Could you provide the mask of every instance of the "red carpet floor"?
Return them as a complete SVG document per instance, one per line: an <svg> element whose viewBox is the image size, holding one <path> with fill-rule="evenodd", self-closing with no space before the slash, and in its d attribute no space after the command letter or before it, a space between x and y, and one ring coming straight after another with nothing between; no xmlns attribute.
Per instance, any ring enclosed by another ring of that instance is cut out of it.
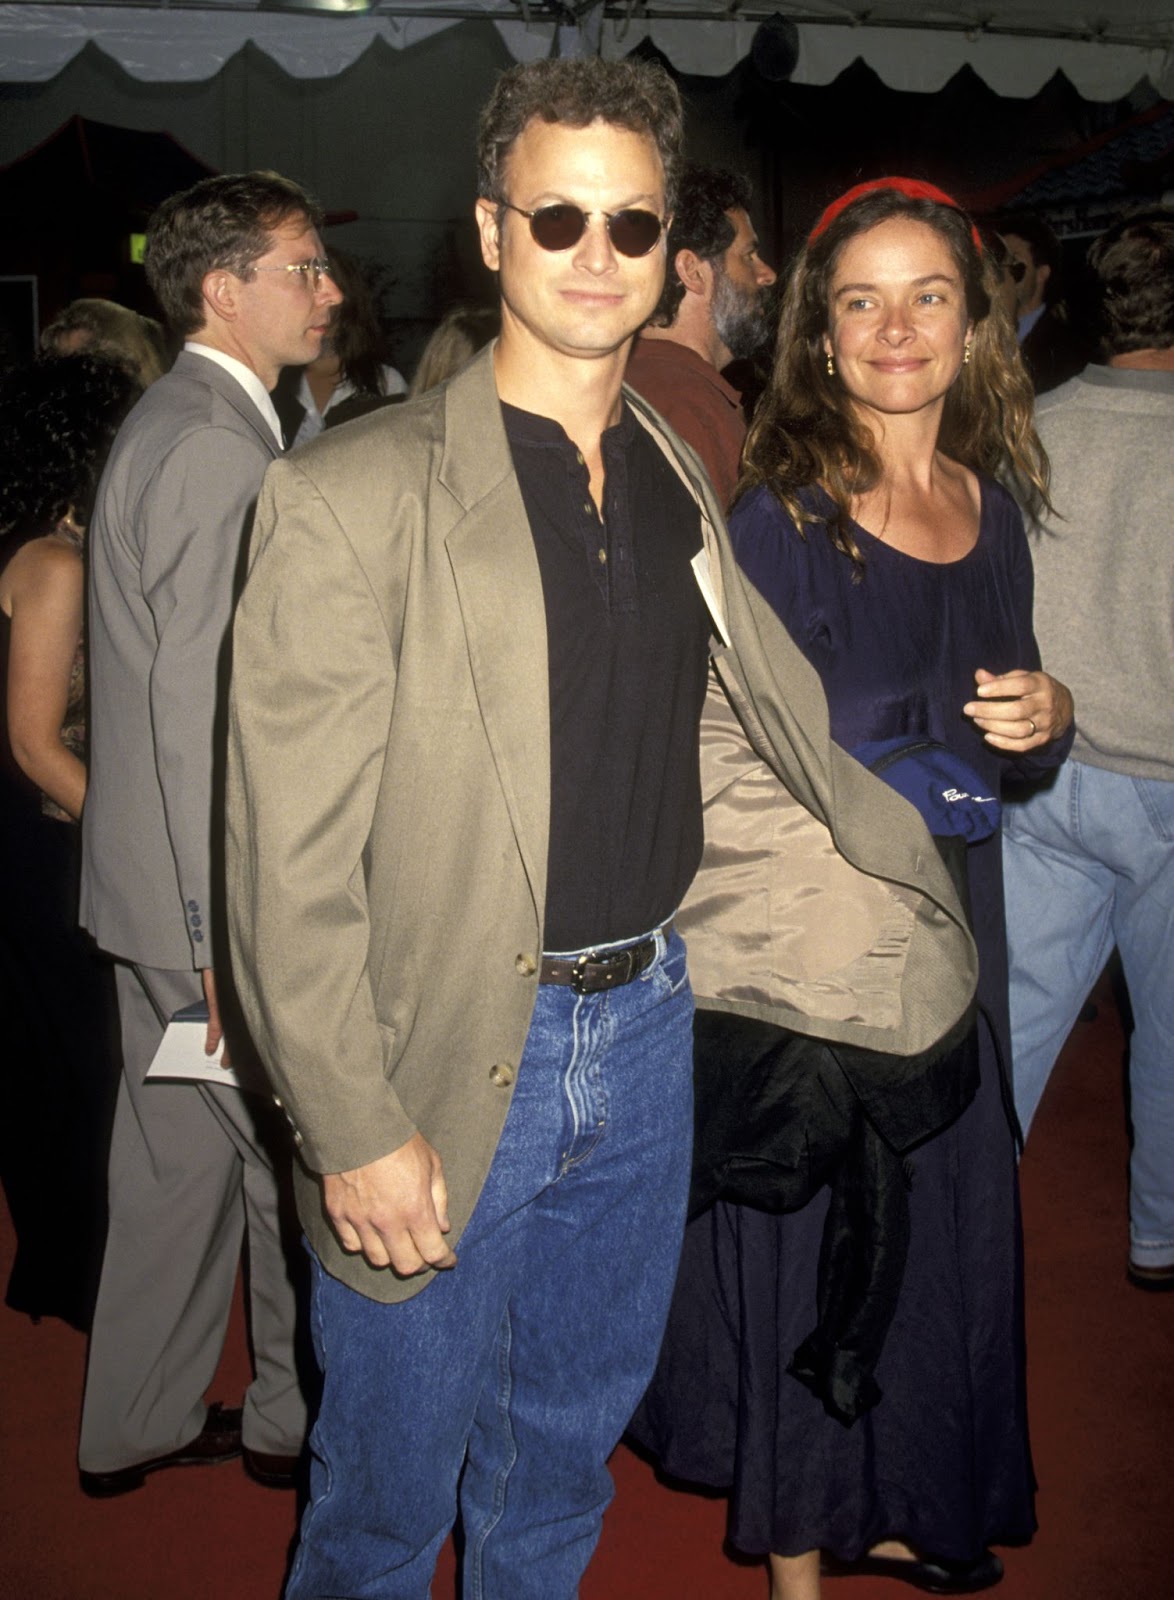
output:
<svg viewBox="0 0 1174 1600"><path fill-rule="evenodd" d="M1108 989L1102 987L1098 1020L1078 1025L1045 1100L1023 1166L1028 1285L1030 1384L1040 1532L1028 1549L1006 1551L1002 1600L1161 1600L1174 1595L1174 1295L1144 1295L1126 1285L1125 1142L1119 1022ZM39 1325L0 1307L0 1600L277 1600L295 1523L294 1497L252 1485L237 1464L163 1473L123 1500L89 1502L75 1486L74 1444L84 1359L83 1338L51 1319ZM766 1600L763 1569L733 1562L723 1550L724 1508L721 1500L667 1489L644 1464L621 1447L613 1462L618 1492L581 1594L588 1600ZM900 1600L917 1592L890 1580L827 1581L826 1600ZM247 1371L239 1312L213 1395L230 1400L240 1393ZM436 1600L452 1600L454 1563L446 1551L435 1584ZM6 1281L13 1245L7 1218L0 1214L0 1273Z"/></svg>

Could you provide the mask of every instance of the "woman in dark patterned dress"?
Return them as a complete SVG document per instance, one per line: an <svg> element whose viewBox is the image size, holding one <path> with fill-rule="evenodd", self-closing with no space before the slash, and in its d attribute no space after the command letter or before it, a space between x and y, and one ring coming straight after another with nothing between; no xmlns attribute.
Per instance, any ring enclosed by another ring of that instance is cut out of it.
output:
<svg viewBox="0 0 1174 1600"><path fill-rule="evenodd" d="M1042 670L1032 632L1032 569L1019 509L995 475L1011 475L1029 499L1046 495L1046 465L1031 422L1031 393L1005 312L994 306L995 275L970 221L940 190L891 178L851 191L821 217L792 276L783 307L774 375L747 442L742 491L729 525L738 560L823 678L834 738L848 749L904 735L928 736L964 760L992 795L1006 775L1032 776L1063 759L1071 739L1071 696ZM970 1593L998 1581L1003 1569L988 1545L1029 1540L1036 1524L1025 1408L1020 1234L1014 1134L1008 1089L1007 969L998 832L965 852L974 932L980 955L979 1090L960 1118L912 1152L908 1255L897 1307L875 1374L882 1398L849 1426L836 1419L786 1367L817 1319L817 1278L828 1191L785 1216L721 1201L690 1224L661 1364L632 1430L671 1474L731 1490L731 1543L769 1558L772 1600L817 1600L824 1571L885 1574L937 1593Z"/></svg>
<svg viewBox="0 0 1174 1600"><path fill-rule="evenodd" d="M85 794L85 698L82 630L84 590L83 527L98 474L118 425L141 389L124 367L102 357L81 354L43 358L0 379L0 431L6 442L0 469L0 844L0 982L7 1060L0 1111L0 1174L17 1235L17 1252L6 1295L8 1304L33 1316L58 1315L81 1329L88 1327L105 1233L105 1166L116 1076L115 1011L111 970L77 926L76 893L80 817Z"/></svg>

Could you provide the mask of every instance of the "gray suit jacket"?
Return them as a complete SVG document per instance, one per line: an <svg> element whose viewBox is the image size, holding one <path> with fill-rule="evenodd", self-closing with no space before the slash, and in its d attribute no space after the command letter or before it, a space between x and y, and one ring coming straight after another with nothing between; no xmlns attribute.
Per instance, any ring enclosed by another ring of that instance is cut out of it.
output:
<svg viewBox="0 0 1174 1600"><path fill-rule="evenodd" d="M101 482L89 534L89 782L83 820L81 919L102 949L152 967L187 969L213 966L213 924L221 897L213 866L214 804L224 774L216 753L218 719L223 717L228 629L252 510L264 472L278 451L272 432L241 384L206 357L187 352L142 397L120 431Z"/></svg>
<svg viewBox="0 0 1174 1600"><path fill-rule="evenodd" d="M229 916L241 1002L299 1144L298 1205L307 1234L328 1271L374 1299L397 1300L419 1291L428 1275L405 1281L342 1252L323 1213L316 1174L349 1169L388 1153L418 1130L441 1152L457 1245L497 1147L534 1005L546 886L550 777L547 637L540 574L497 400L490 349L442 390L331 432L269 470L258 506L251 570L235 620L227 817ZM740 579L710 487L695 457L635 395L627 398L700 504L714 609L725 615L734 647L718 645L702 755L707 838L700 911L686 910L694 984L707 1000L896 1053L923 1048L953 1025L974 990L975 954L951 885L915 810L831 743L820 682L766 605Z"/></svg>

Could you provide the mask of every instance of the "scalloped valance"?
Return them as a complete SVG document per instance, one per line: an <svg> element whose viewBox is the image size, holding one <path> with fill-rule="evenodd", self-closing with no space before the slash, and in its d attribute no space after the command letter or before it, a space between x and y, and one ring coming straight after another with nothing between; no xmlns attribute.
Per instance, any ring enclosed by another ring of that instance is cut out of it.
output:
<svg viewBox="0 0 1174 1600"><path fill-rule="evenodd" d="M1166 97L1174 97L1174 0L1118 0L1085 18L1071 0L985 0L980 4L921 5L880 0L865 9L828 0L782 0L733 6L726 0L682 0L662 5L621 1L593 7L563 5L563 15L578 13L593 49L618 57L648 39L684 74L723 75L747 54L759 22L772 12L792 17L798 24L799 54L792 81L822 85L860 57L892 88L931 92L967 65L1002 96L1031 97L1060 69L1087 100L1119 99L1145 77ZM279 11L253 0L140 0L135 4L68 5L27 2L0 4L0 78L10 82L42 82L55 76L90 42L138 79L162 83L209 79L248 43L257 47L293 77L333 77L378 41L401 50L471 17L497 29L509 53L520 61L550 54L557 24L540 0L487 0L465 5L419 0L378 0L370 12L342 15ZM567 54L583 46L578 28L563 26L559 46Z"/></svg>

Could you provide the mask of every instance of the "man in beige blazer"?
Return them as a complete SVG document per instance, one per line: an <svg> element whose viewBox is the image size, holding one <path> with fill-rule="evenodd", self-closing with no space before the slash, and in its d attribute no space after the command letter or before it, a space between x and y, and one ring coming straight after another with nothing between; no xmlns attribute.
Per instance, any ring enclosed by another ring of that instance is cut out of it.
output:
<svg viewBox="0 0 1174 1600"><path fill-rule="evenodd" d="M300 1148L299 1209L313 1257L313 1330L325 1388L313 1438L312 1492L286 1597L422 1597L460 1501L466 1593L494 1600L570 1600L593 1549L612 1486L604 1464L651 1373L672 1287L689 1177L692 1003L679 924L690 926L690 965L705 1001L896 1052L927 1047L963 1012L974 982L974 949L926 831L911 809L831 745L820 686L767 608L741 584L700 462L621 381L629 343L658 300L682 134L676 89L657 67L586 59L517 67L504 74L482 118L477 218L485 261L501 277L502 337L443 389L325 436L269 471L258 508L251 570L235 623L228 794L229 904L242 1003Z"/></svg>
<svg viewBox="0 0 1174 1600"><path fill-rule="evenodd" d="M172 370L145 392L116 439L98 494L89 540L90 779L83 819L82 923L119 962L116 968L124 1062L110 1157L110 1226L90 1344L79 1454L83 1490L109 1497L138 1488L149 1471L240 1456L263 1482L288 1483L304 1435L305 1408L294 1357L295 1298L283 1241L272 1149L258 1122L269 1104L230 1085L145 1079L168 1019L177 1010L207 1001L209 1049L220 1037L217 981L226 960L219 846L227 635L253 503L266 468L280 450L280 429L269 395L282 366L316 354L339 291L325 274L315 206L297 186L271 173L210 178L163 203L148 229L146 272L173 330L187 341ZM256 1373L242 1410L204 1403L219 1360L246 1233Z"/></svg>

